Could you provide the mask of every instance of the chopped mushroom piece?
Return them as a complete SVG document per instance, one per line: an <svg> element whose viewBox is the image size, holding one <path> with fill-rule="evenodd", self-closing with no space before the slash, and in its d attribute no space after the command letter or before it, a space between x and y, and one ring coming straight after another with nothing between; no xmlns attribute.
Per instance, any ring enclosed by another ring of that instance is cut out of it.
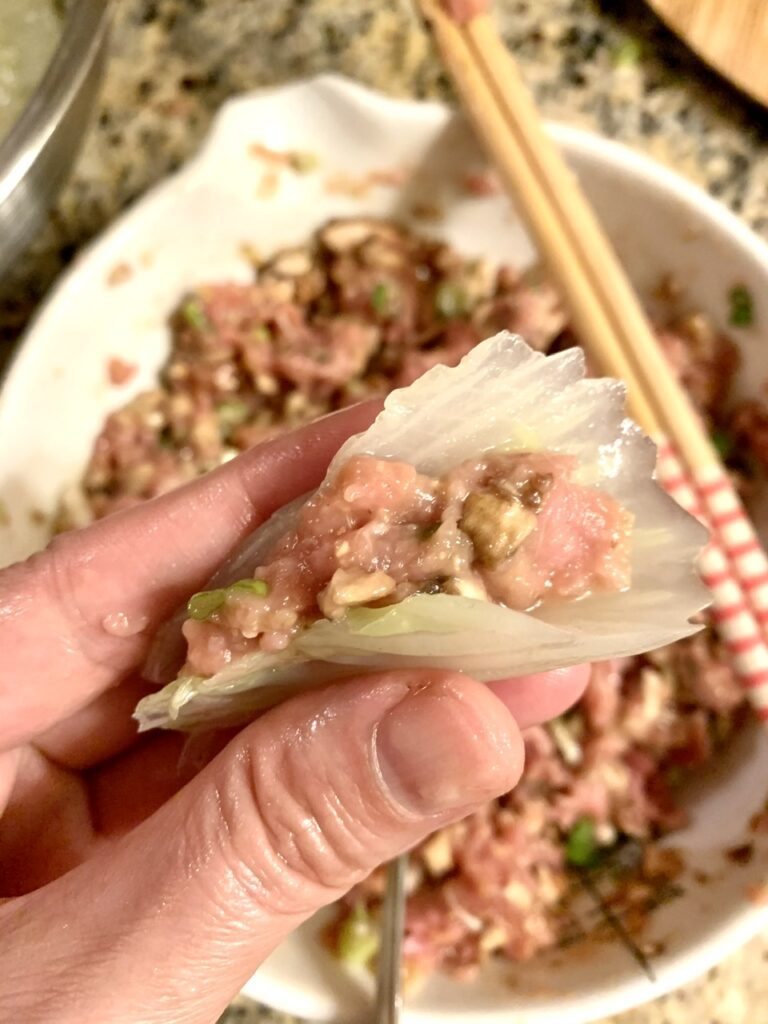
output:
<svg viewBox="0 0 768 1024"><path fill-rule="evenodd" d="M308 273L314 265L311 252L308 248L301 246L284 250L263 266L263 274L271 274L283 278L295 278Z"/></svg>
<svg viewBox="0 0 768 1024"><path fill-rule="evenodd" d="M507 943L509 938L508 931L500 925L492 925L484 930L479 941L479 947L481 951L486 954L493 953L503 948Z"/></svg>
<svg viewBox="0 0 768 1024"><path fill-rule="evenodd" d="M454 862L450 832L446 830L441 830L433 835L425 844L420 853L430 875L434 877L439 877L445 874L453 868Z"/></svg>
<svg viewBox="0 0 768 1024"><path fill-rule="evenodd" d="M293 302L310 303L322 294L326 285L326 278L322 269L314 262L312 251L305 247L295 247L284 251L263 266L259 273L259 283L269 289L271 298L279 302Z"/></svg>
<svg viewBox="0 0 768 1024"><path fill-rule="evenodd" d="M388 270L401 270L407 262L407 252L400 239L392 239L372 236L360 246L360 257L363 263L374 268Z"/></svg>
<svg viewBox="0 0 768 1024"><path fill-rule="evenodd" d="M465 502L463 515L459 524L462 530L470 536L482 562L494 567L511 556L536 527L536 515L516 499L508 500L490 492L474 492L469 495Z"/></svg>
<svg viewBox="0 0 768 1024"><path fill-rule="evenodd" d="M330 221L319 233L319 238L322 244L336 254L347 253L357 248L369 239L377 238L397 244L403 237L401 231L390 222L373 218L352 218Z"/></svg>
<svg viewBox="0 0 768 1024"><path fill-rule="evenodd" d="M327 588L320 594L318 602L323 614L332 619L342 616L349 607L370 603L393 594L396 587L395 579L383 572L377 571L368 573L350 572L338 568L333 575Z"/></svg>
<svg viewBox="0 0 768 1024"><path fill-rule="evenodd" d="M568 723L564 718L560 717L551 721L548 726L550 732L564 761L570 766L577 766L583 762L583 750L578 740L573 733Z"/></svg>

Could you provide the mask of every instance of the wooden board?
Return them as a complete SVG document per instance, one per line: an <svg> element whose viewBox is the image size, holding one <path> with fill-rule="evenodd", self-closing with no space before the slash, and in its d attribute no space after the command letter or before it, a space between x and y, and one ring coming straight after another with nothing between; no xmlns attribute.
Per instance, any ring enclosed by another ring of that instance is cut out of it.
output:
<svg viewBox="0 0 768 1024"><path fill-rule="evenodd" d="M648 0L649 4L666 23L703 59L731 81L761 103L768 105L768 0Z"/></svg>

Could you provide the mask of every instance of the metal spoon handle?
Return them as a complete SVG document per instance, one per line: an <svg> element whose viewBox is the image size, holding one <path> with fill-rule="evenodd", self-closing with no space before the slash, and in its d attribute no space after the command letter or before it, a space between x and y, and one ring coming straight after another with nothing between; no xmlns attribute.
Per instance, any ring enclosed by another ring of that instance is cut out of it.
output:
<svg viewBox="0 0 768 1024"><path fill-rule="evenodd" d="M386 890L381 912L381 943L378 969L375 1024L399 1024L402 1006L401 983L402 948L405 911L405 878L408 861L408 855L402 855L388 865Z"/></svg>

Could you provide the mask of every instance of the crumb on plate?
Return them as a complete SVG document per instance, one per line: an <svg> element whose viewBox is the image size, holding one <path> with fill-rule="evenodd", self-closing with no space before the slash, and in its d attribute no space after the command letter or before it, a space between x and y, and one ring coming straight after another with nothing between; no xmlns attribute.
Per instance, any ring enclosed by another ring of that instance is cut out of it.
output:
<svg viewBox="0 0 768 1024"><path fill-rule="evenodd" d="M107 363L107 375L110 383L114 386L122 386L131 380L138 373L138 367L136 363L129 362L119 357L111 357Z"/></svg>
<svg viewBox="0 0 768 1024"><path fill-rule="evenodd" d="M126 282L132 278L134 272L132 267L126 262L118 262L109 272L106 279L109 286L117 286Z"/></svg>

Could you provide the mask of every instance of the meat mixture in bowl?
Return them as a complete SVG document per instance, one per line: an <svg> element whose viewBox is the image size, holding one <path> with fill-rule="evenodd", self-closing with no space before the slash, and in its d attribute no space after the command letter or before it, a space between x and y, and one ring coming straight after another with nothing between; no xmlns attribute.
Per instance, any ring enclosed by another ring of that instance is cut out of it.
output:
<svg viewBox="0 0 768 1024"><path fill-rule="evenodd" d="M409 383L436 363L454 365L480 340L506 328L543 352L573 344L557 293L505 266L495 267L388 221L359 218L329 222L306 245L285 250L257 268L251 284L211 283L188 293L171 318L172 349L155 388L136 396L108 418L95 444L77 502L63 511L63 527L152 498L227 460L252 444L323 413ZM686 775L711 760L745 715L744 696L712 630L639 658L596 665L580 705L551 724L526 731L527 769L517 790L423 844L412 856L405 956L414 974L440 969L470 976L489 955L523 960L602 926L599 917L575 918L578 873L605 862L612 866L601 887L606 901L631 931L639 927L656 902L673 892L681 858L655 841L686 823L677 792ZM384 602L421 588L484 591L516 607L529 607L542 597L541 587L523 588L509 565L529 559L565 593L594 585L597 566L609 586L623 586L623 544L556 567L546 546L548 506L558 487L570 487L568 466L555 456L523 455L455 468L451 480L420 477L411 466L390 466L383 478L365 458L350 463L335 490L304 513L329 518L332 541L313 554L301 550L300 532L283 540L254 578L231 590L195 595L187 628L195 663L212 671L234 642L279 647L305 615L337 615L360 600ZM747 489L768 461L768 409L758 402L731 408L726 399L737 361L735 346L698 313L682 309L657 328L661 342L742 488ZM365 961L375 955L375 920L384 881L377 873L347 898L330 937L339 954L350 960ZM400 514L387 524L388 566L382 570L369 537L375 486L395 488ZM444 563L441 541L460 519L473 550L471 563ZM322 609L312 608L302 596L305 572L321 580ZM619 539L627 534L620 508L600 509ZM291 575L291 594L282 618L274 602ZM509 528L483 535L488 515ZM499 579L498 556L507 566Z"/></svg>

